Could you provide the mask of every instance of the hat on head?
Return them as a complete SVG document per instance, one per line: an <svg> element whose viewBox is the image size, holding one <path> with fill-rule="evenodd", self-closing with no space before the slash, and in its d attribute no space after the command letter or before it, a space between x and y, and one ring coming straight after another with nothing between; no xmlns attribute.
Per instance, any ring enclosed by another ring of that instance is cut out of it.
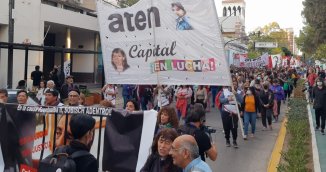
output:
<svg viewBox="0 0 326 172"><path fill-rule="evenodd" d="M70 126L71 132L73 136L74 139L79 139L83 137L87 132L93 129L94 129L96 121L95 120L92 116L83 114L78 114L80 115L75 114L71 116L70 122Z"/></svg>
<svg viewBox="0 0 326 172"><path fill-rule="evenodd" d="M80 95L80 91L77 89L73 89L69 91L68 95L70 95L70 93L74 91L75 92L79 95Z"/></svg>
<svg viewBox="0 0 326 172"><path fill-rule="evenodd" d="M49 89L44 93L50 93L54 96L58 97L59 93L57 90L53 89Z"/></svg>

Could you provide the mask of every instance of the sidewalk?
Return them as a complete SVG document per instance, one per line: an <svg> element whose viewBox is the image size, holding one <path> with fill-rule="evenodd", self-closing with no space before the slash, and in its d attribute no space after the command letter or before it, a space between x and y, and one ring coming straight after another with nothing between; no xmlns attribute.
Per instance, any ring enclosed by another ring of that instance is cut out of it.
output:
<svg viewBox="0 0 326 172"><path fill-rule="evenodd" d="M326 145L325 147L326 141L326 135L322 135L320 131L320 130L316 131L315 130L315 134L317 145L319 158L320 166L322 172L326 172ZM310 104L311 114L312 114L313 126L315 129L316 125L315 110L313 109L311 105Z"/></svg>

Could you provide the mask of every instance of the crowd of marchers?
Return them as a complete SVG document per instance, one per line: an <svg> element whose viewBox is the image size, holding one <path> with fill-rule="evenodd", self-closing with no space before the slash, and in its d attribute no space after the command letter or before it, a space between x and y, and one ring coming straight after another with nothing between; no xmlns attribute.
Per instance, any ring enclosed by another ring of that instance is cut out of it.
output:
<svg viewBox="0 0 326 172"><path fill-rule="evenodd" d="M212 171L205 161L207 157L213 161L217 160L217 148L210 136L211 132L205 124L206 114L212 108L217 108L222 120L223 128L227 147L238 148L237 138L239 120L244 123L244 140L254 139L256 130L256 119L261 118L263 130L273 130L273 123L277 123L281 114L280 108L291 98L292 91L297 86L299 78L304 78L306 82L306 89L308 93L316 113L316 130L321 129L321 133L324 134L326 116L325 111L326 103L325 71L319 68L307 67L303 68L259 69L239 68L231 67L231 74L232 82L231 86L214 86L200 85L196 86L184 85L121 85L105 84L101 90L103 98L99 106L116 108L117 97L121 96L123 100L123 110L134 111L154 109L158 111L155 133L150 155L141 171L145 172L202 171ZM40 105L51 106L84 106L84 97L80 92L77 85L73 81L73 76L67 76L59 89L53 80L46 81L42 80L42 73L36 68L38 74L32 73L33 85L33 90L37 90L37 101ZM100 127L91 116L84 115L71 115L68 119L60 118L57 126L56 143L57 148L62 148L65 130L64 126L65 120L69 120L66 150L69 155L79 150L89 151L94 133L94 128ZM98 171L96 159L90 154L81 158L76 158L77 171ZM18 104L27 104L28 94L26 87L18 87L17 100ZM0 103L6 103L8 96L7 90L0 89ZM240 120L238 113L236 109L240 110Z"/></svg>

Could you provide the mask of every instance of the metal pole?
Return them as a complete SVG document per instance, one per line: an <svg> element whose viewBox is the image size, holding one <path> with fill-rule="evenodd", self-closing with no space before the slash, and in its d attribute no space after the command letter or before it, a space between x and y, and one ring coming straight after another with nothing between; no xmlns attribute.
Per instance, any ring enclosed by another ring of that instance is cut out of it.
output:
<svg viewBox="0 0 326 172"><path fill-rule="evenodd" d="M27 70L28 66L28 48L26 45L25 50L25 58L24 73L24 80L27 81L27 77L28 73L27 75L28 70L27 72L28 68Z"/></svg>
<svg viewBox="0 0 326 172"><path fill-rule="evenodd" d="M12 82L13 72L13 47L14 46L10 45L8 51L8 67L7 78L7 82L8 88L12 88L13 80ZM14 41L14 20L12 14L12 10L14 7L14 1L16 0L9 0L9 20L8 37L8 41L9 43L13 43Z"/></svg>
<svg viewBox="0 0 326 172"><path fill-rule="evenodd" d="M70 75L72 75L73 59L73 54L75 53L70 53Z"/></svg>
<svg viewBox="0 0 326 172"><path fill-rule="evenodd" d="M64 51L61 51L61 69L60 67L61 71L61 75L63 75L65 79L64 66ZM60 77L60 79L61 79L61 78ZM63 84L63 83L62 82L62 84Z"/></svg>

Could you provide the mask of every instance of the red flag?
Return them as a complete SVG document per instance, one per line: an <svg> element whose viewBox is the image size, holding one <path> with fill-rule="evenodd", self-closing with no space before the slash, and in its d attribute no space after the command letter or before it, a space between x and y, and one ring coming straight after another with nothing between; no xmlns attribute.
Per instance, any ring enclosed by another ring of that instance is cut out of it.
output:
<svg viewBox="0 0 326 172"><path fill-rule="evenodd" d="M273 68L272 59L270 55L269 54L268 61L268 67L267 65L268 69L272 69Z"/></svg>

